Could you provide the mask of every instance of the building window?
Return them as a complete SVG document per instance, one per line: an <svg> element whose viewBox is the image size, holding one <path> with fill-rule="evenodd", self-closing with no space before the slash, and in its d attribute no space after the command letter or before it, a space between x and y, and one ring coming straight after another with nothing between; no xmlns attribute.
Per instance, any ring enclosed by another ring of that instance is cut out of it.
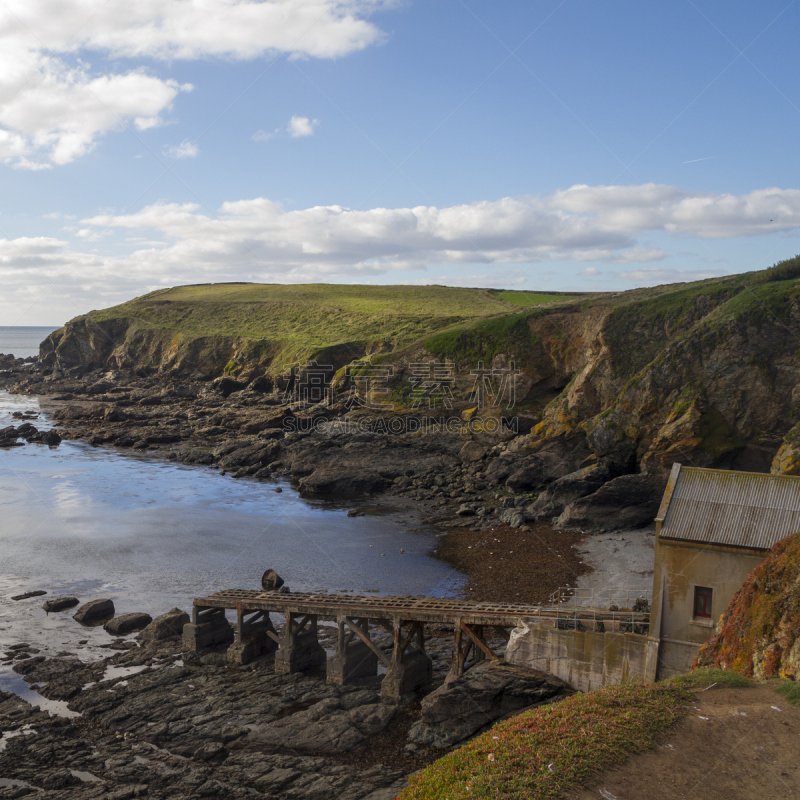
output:
<svg viewBox="0 0 800 800"><path fill-rule="evenodd" d="M710 619L712 615L712 599L713 589L706 587L696 586L694 592L694 617L702 619Z"/></svg>

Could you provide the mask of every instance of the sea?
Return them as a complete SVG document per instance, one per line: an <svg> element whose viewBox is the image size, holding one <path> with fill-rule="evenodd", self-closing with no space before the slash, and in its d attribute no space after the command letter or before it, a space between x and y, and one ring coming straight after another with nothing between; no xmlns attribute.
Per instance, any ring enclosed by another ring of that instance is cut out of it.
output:
<svg viewBox="0 0 800 800"><path fill-rule="evenodd" d="M0 652L13 643L29 642L46 655L66 650L87 661L104 656L110 637L101 627L84 628L72 619L72 611L46 615L41 607L43 600L72 595L84 602L97 598L112 598L118 614L139 610L155 616L175 607L190 611L193 598L228 588L258 589L263 571L273 567L292 590L372 594L451 596L465 583L467 577L432 555L440 535L420 521L418 508L399 499L384 503L358 503L365 516L347 517L351 504L305 499L285 480L265 482L233 478L206 467L186 465L141 453L65 440L56 448L34 443L0 450ZM0 391L0 427L19 424L20 411L39 429L52 428L54 401ZM0 351L18 356L36 355L39 342L55 328L0 328ZM35 705L68 715L64 702L43 699L6 666L0 665L0 689L16 692ZM38 590L48 594L20 601L12 597Z"/></svg>
<svg viewBox="0 0 800 800"><path fill-rule="evenodd" d="M38 355L40 342L60 326L0 326L0 354L12 354L19 358L24 358Z"/></svg>

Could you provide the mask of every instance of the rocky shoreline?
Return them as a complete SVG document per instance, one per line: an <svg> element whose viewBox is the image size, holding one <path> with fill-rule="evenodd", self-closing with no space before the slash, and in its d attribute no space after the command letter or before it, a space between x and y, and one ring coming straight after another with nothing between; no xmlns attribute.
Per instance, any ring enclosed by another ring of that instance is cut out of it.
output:
<svg viewBox="0 0 800 800"><path fill-rule="evenodd" d="M452 427L453 409L390 416L338 400L327 404L287 403L282 392L265 377L246 382L225 377L209 381L177 381L168 377L121 371L83 372L79 378L57 377L40 363L17 365L0 373L0 389L46 398L45 404L56 423L55 431L38 431L31 420L0 430L0 447L20 444L20 440L55 445L61 438L84 441L92 445L144 451L183 463L210 466L234 477L266 481L277 478L290 478L303 496L358 499L379 493L402 496L422 505L434 525L486 530L501 525L527 531L532 523L553 521L560 529L596 531L641 525L652 521L662 489L660 478L637 473L629 474L631 453L599 459L579 441L554 440L534 453L526 447L531 420L516 419L517 429L504 429L501 425ZM463 410L465 424L470 412Z"/></svg>
<svg viewBox="0 0 800 800"><path fill-rule="evenodd" d="M177 800L244 797L285 798L292 800L391 800L405 784L408 775L501 717L568 696L572 690L553 676L512 665L483 663L444 688L453 643L446 631L433 629L426 638L426 650L434 662L434 680L424 691L395 701L379 697L379 678L362 679L357 686L327 685L323 673L276 675L270 655L243 666L228 663L222 649L197 654L184 651L174 623L187 617L175 609L151 622L137 637L116 637L107 646L110 656L87 664L65 651L49 658L23 642L7 648L2 660L47 698L67 701L72 717L52 716L10 693L0 693L0 799L31 795L56 800L124 800L135 797ZM320 642L329 649L334 646L336 628L320 626ZM392 637L375 634L374 641L388 652Z"/></svg>
<svg viewBox="0 0 800 800"><path fill-rule="evenodd" d="M332 798L384 800L395 797L408 775L502 716L568 695L571 689L550 675L510 665L485 663L443 689L453 647L451 631L427 630L426 650L435 663L433 684L397 705L379 697L379 678L349 688L326 685L323 675L275 675L270 656L244 666L228 665L223 651L193 655L182 652L180 639L115 638L110 657L84 664L66 650L48 658L21 642L7 649L4 661L46 697L67 702L75 718L50 717L12 694L0 694L0 799L33 792L53 798L184 798L217 797ZM57 379L34 365L16 363L0 375L0 389L36 396L56 427L37 426L36 412L20 413L13 426L0 430L0 446L56 446L64 439L141 452L180 463L204 466L281 491L274 481L290 479L302 495L352 503L351 516L366 513L365 500L387 495L417 507L424 523L444 531L436 555L469 575L463 594L471 599L504 602L541 602L588 570L576 548L583 533L554 529L552 522L570 503L601 485L611 472L585 449L563 441L535 454L525 452L520 431L472 432L434 429L438 416L411 415L428 430L394 434L382 428L380 415L339 402L326 406L287 405L271 384L257 380L246 384L227 378L206 382L179 381L131 372L98 372ZM333 648L335 629L320 627L321 644ZM389 650L391 642L375 632L374 641ZM504 644L499 639L491 645L502 654Z"/></svg>

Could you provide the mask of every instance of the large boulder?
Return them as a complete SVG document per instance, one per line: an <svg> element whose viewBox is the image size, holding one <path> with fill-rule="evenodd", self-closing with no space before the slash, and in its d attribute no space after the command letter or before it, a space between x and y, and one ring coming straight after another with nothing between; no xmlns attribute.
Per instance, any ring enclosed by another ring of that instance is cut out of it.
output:
<svg viewBox="0 0 800 800"><path fill-rule="evenodd" d="M459 456L462 462L466 463L477 462L484 458L487 452L487 448L476 441L467 441L462 447L459 452Z"/></svg>
<svg viewBox="0 0 800 800"><path fill-rule="evenodd" d="M565 475L552 483L537 499L529 509L530 513L537 519L548 519L560 515L569 504L580 498L593 493L607 481L615 477L612 465L604 462L598 462Z"/></svg>
<svg viewBox="0 0 800 800"><path fill-rule="evenodd" d="M438 689L423 699L421 720L413 724L407 737L412 743L444 749L452 746L500 719L536 705L561 699L574 693L570 686L553 675L526 667L502 662L485 661L476 665L462 676Z"/></svg>
<svg viewBox="0 0 800 800"><path fill-rule="evenodd" d="M115 611L114 602L110 599L97 599L88 602L80 607L73 617L77 621L83 623L89 623L108 619L114 615Z"/></svg>
<svg viewBox="0 0 800 800"><path fill-rule="evenodd" d="M62 597L60 598L52 599L45 602L42 607L47 613L56 612L68 609L78 605L80 599L73 597Z"/></svg>
<svg viewBox="0 0 800 800"><path fill-rule="evenodd" d="M168 638L182 636L183 629L184 625L190 623L190 618L187 613L177 608L174 608L169 611L153 619L141 632L137 638L143 641L160 641Z"/></svg>
<svg viewBox="0 0 800 800"><path fill-rule="evenodd" d="M122 636L135 631L141 630L149 625L152 621L152 617L148 614L141 612L130 612L111 619L104 624L104 629L110 634L116 636Z"/></svg>
<svg viewBox="0 0 800 800"><path fill-rule="evenodd" d="M558 518L557 527L595 532L599 531L638 528L652 523L658 511L666 483L667 475L640 473L619 476L601 486L597 491L585 497L580 498L567 505Z"/></svg>

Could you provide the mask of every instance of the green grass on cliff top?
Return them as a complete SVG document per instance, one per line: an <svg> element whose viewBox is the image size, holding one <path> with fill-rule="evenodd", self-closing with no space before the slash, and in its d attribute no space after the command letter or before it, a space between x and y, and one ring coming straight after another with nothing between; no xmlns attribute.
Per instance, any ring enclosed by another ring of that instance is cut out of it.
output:
<svg viewBox="0 0 800 800"><path fill-rule="evenodd" d="M669 682L647 686L632 684L610 687L574 695L557 703L532 709L497 724L459 749L446 755L412 777L408 788L399 794L399 800L458 800L471 797L483 800L509 800L513 799L546 800L563 797L565 791L583 785L600 771L622 764L632 755L652 748L658 735L667 730L682 716L692 693Z"/></svg>
<svg viewBox="0 0 800 800"><path fill-rule="evenodd" d="M141 327L161 329L189 335L225 335L286 341L301 340L307 346L326 346L343 342L388 339L394 346L407 344L451 325L513 312L521 302L546 302L561 299L558 295L545 295L528 292L495 293L489 290L438 286L373 286L328 284L282 285L231 283L183 286L156 291L115 307L90 313L93 320L135 319ZM518 298L511 302L500 296L506 294Z"/></svg>

